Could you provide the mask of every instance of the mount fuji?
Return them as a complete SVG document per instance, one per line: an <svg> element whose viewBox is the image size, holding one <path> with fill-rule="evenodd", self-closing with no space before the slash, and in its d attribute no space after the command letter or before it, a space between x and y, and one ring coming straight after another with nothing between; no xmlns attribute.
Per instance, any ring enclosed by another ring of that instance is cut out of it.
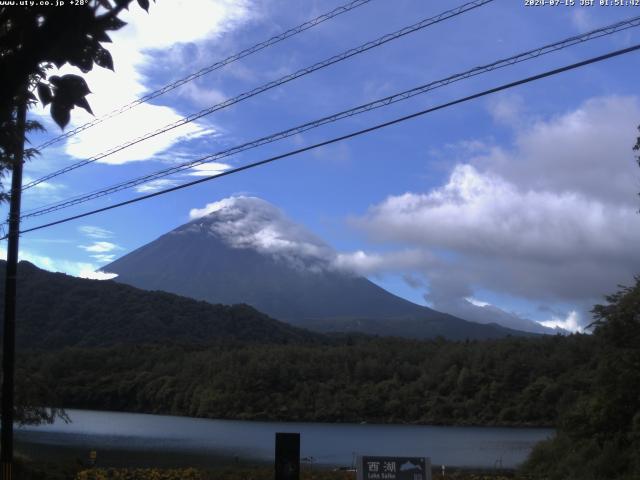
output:
<svg viewBox="0 0 640 480"><path fill-rule="evenodd" d="M529 334L494 324L481 324L467 321L408 301L390 293L364 277L346 269L341 263L339 254L321 239L286 217L282 211L264 200L253 197L231 197L191 211L191 221L103 267L103 271L117 274L116 281L147 290L160 290L216 304L233 304L246 303L275 318L295 325L322 331L357 331L373 334L419 338L480 339Z"/></svg>

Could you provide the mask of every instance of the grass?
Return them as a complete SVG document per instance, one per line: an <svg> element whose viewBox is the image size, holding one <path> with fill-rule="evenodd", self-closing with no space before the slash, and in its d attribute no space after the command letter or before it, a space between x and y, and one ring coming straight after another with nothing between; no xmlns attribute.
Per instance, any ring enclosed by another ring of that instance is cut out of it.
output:
<svg viewBox="0 0 640 480"><path fill-rule="evenodd" d="M135 468L106 468L82 469L78 466L45 464L35 464L21 470L20 480L273 480L274 476L273 467L224 467L213 469L197 469L193 468L169 469L149 468L145 469ZM459 470L451 470L443 477L440 472L433 471L433 480L515 480L522 479L513 472L490 472ZM336 471L328 469L301 470L300 480L356 480L355 472L343 471Z"/></svg>

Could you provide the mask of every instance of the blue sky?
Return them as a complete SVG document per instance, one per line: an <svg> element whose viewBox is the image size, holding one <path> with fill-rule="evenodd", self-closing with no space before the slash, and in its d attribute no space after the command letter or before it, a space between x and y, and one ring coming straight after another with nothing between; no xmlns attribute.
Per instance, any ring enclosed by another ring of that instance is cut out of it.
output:
<svg viewBox="0 0 640 480"><path fill-rule="evenodd" d="M640 173L631 150L640 120L640 100L637 77L640 54L632 54L458 106L289 159L113 211L24 235L21 240L21 256L45 268L91 277L90 272L188 221L190 211L231 196L254 196L271 203L333 247L351 267L399 296L477 321L501 318L510 326L525 318L575 330L589 322L589 307L640 273L638 197ZM640 14L638 7L525 7L522 1L496 0L490 4L402 38L218 112L172 132L26 191L22 210L71 197L182 162L526 50ZM90 104L98 115L342 4L338 1L158 0L147 15L134 6L128 14L129 25L113 36L114 73L100 69L89 74ZM353 47L464 3L451 1L373 0L368 4L199 79L47 150L24 168L27 179L33 179L187 115ZM345 133L549 69L640 42L637 28L472 79L223 160L227 166L236 166ZM139 195L135 188L77 207L23 222L25 228ZM35 145L59 133L43 110L30 113L44 121L49 132L31 138ZM197 170L145 187L145 191L194 179ZM72 114L72 128L91 118L77 108Z"/></svg>

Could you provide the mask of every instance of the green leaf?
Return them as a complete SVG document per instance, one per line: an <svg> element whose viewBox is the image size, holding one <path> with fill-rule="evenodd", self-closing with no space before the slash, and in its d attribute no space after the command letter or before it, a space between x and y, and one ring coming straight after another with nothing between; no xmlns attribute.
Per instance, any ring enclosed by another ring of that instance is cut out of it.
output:
<svg viewBox="0 0 640 480"><path fill-rule="evenodd" d="M54 101L51 106L51 115L55 122L56 122L63 130L68 123L70 119L70 112L71 108L67 105L58 103Z"/></svg>
<svg viewBox="0 0 640 480"><path fill-rule="evenodd" d="M52 100L53 96L51 90L49 86L43 83L38 83L37 88L38 97L39 97L44 106L48 105Z"/></svg>
<svg viewBox="0 0 640 480"><path fill-rule="evenodd" d="M49 82L55 87L59 87L61 83L62 80L61 77L55 75L48 78Z"/></svg>
<svg viewBox="0 0 640 480"><path fill-rule="evenodd" d="M110 30L115 31L120 29L126 25L126 22L123 21L116 17L109 17L105 22L105 30Z"/></svg>
<svg viewBox="0 0 640 480"><path fill-rule="evenodd" d="M91 92L85 80L81 77L77 75L72 74L68 74L61 77L56 87L75 92L76 95L81 96L85 96ZM53 83L53 76L50 80L51 83Z"/></svg>
<svg viewBox="0 0 640 480"><path fill-rule="evenodd" d="M93 60L89 46L80 52L73 59L69 58L69 63L74 66L78 67L83 73L87 73L92 70L93 66Z"/></svg>
<svg viewBox="0 0 640 480"><path fill-rule="evenodd" d="M53 76L50 81L54 87L54 95L52 101L51 114L55 121L63 128L69 121L70 111L75 105L83 108L90 113L93 113L85 97L91 92L83 78L72 74L68 74L61 77Z"/></svg>
<svg viewBox="0 0 640 480"><path fill-rule="evenodd" d="M102 47L103 46L98 45L94 54L94 60L96 64L104 68L107 68L113 71L114 67L112 57L109 51Z"/></svg>
<svg viewBox="0 0 640 480"><path fill-rule="evenodd" d="M60 57L52 57L51 60L56 67L58 69L62 67L66 62L67 61Z"/></svg>
<svg viewBox="0 0 640 480"><path fill-rule="evenodd" d="M98 30L92 34L94 39L99 42L110 43L112 42L111 38L102 30Z"/></svg>
<svg viewBox="0 0 640 480"><path fill-rule="evenodd" d="M89 113L93 115L92 109L91 109L89 104L85 97L81 97L81 98L76 99L74 103L78 106L84 109Z"/></svg>
<svg viewBox="0 0 640 480"><path fill-rule="evenodd" d="M43 132L46 131L44 127L40 122L33 120L27 120L25 124L25 131L30 132L35 131L39 132Z"/></svg>

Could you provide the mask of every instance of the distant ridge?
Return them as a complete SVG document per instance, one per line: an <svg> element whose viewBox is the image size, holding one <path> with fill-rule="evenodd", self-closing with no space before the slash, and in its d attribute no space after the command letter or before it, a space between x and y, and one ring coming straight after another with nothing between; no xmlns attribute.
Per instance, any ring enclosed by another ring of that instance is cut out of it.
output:
<svg viewBox="0 0 640 480"><path fill-rule="evenodd" d="M109 281L88 280L42 270L23 260L18 267L17 342L19 348L54 349L66 347L92 347L122 344L169 343L207 344L218 341L230 341L264 343L308 343L320 340L321 336L275 320L247 305L214 305L164 292L150 292ZM5 261L0 261L0 288L4 288ZM0 297L0 309L5 299Z"/></svg>
<svg viewBox="0 0 640 480"><path fill-rule="evenodd" d="M297 325L323 331L358 331L373 334L402 336L414 338L484 339L528 334L493 324L474 323L415 304L389 293L365 278L334 267L332 263L335 252L320 239L289 220L274 206L260 199L251 197L233 197L210 205L207 211L199 213L198 217L104 267L103 271L117 274L116 281L149 290L162 290L213 303L247 303L275 318Z"/></svg>

